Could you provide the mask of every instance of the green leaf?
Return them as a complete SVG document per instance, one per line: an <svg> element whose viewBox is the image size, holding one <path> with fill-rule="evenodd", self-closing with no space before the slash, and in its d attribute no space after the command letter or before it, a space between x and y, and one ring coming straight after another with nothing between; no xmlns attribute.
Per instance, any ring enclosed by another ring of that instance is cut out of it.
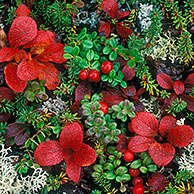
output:
<svg viewBox="0 0 194 194"><path fill-rule="evenodd" d="M83 69L87 69L89 65L88 64L87 60L86 59L82 59L79 64L80 68Z"/></svg>
<svg viewBox="0 0 194 194"><path fill-rule="evenodd" d="M121 112L121 109L119 105L112 105L112 107L111 107L113 111L119 112L120 110Z"/></svg>
<svg viewBox="0 0 194 194"><path fill-rule="evenodd" d="M43 127L45 126L43 125L45 125L43 120L37 123L37 128L39 128L39 129Z"/></svg>
<svg viewBox="0 0 194 194"><path fill-rule="evenodd" d="M141 166L139 170L143 173L145 173L143 174L147 173L148 169L144 166Z"/></svg>
<svg viewBox="0 0 194 194"><path fill-rule="evenodd" d="M112 87L116 87L118 84L119 83L115 80L113 80L113 82L111 84Z"/></svg>
<svg viewBox="0 0 194 194"><path fill-rule="evenodd" d="M90 49L94 46L93 45L92 41L88 40L83 40L82 43L84 49Z"/></svg>
<svg viewBox="0 0 194 194"><path fill-rule="evenodd" d="M121 180L121 181L125 181L125 182L130 180L131 178L132 177L128 174L123 174L120 176Z"/></svg>
<svg viewBox="0 0 194 194"><path fill-rule="evenodd" d="M106 174L106 178L109 180L114 180L116 176L114 173L115 172L110 171L112 172L107 172Z"/></svg>
<svg viewBox="0 0 194 194"><path fill-rule="evenodd" d="M112 61L116 60L117 58L117 53L113 51L112 51L109 56L109 60Z"/></svg>
<svg viewBox="0 0 194 194"><path fill-rule="evenodd" d="M105 46L103 49L103 54L108 55L112 50L109 46Z"/></svg>
<svg viewBox="0 0 194 194"><path fill-rule="evenodd" d="M117 47L117 43L116 39L112 37L112 38L109 39L108 43L109 43L111 47L116 48Z"/></svg>
<svg viewBox="0 0 194 194"><path fill-rule="evenodd" d="M109 78L108 75L103 74L101 77L101 80L105 82L108 81Z"/></svg>
<svg viewBox="0 0 194 194"><path fill-rule="evenodd" d="M108 146L107 151L109 154L114 154L116 150L116 147L114 146Z"/></svg>
<svg viewBox="0 0 194 194"><path fill-rule="evenodd" d="M94 61L91 65L91 69L96 69L98 71L102 70L101 69L101 67L99 61Z"/></svg>
<svg viewBox="0 0 194 194"><path fill-rule="evenodd" d="M30 142L29 138L25 143L25 147L28 148L29 147L31 142Z"/></svg>
<svg viewBox="0 0 194 194"><path fill-rule="evenodd" d="M146 156L143 161L143 165L147 166L148 165L152 163L153 162L150 156Z"/></svg>
<svg viewBox="0 0 194 194"><path fill-rule="evenodd" d="M127 88L127 84L123 79L120 83L121 87L123 88Z"/></svg>
<svg viewBox="0 0 194 194"><path fill-rule="evenodd" d="M114 69L113 69L109 72L109 76L112 78L114 78L116 75L116 73Z"/></svg>
<svg viewBox="0 0 194 194"><path fill-rule="evenodd" d="M123 166L121 166L117 168L115 172L116 175L119 176L128 172L128 171L127 167Z"/></svg>
<svg viewBox="0 0 194 194"><path fill-rule="evenodd" d="M94 51L92 50L88 50L87 55L86 53L86 57L88 61L92 61L94 57Z"/></svg>
<svg viewBox="0 0 194 194"><path fill-rule="evenodd" d="M70 54L72 54L73 47L71 46L65 46L64 48L64 52Z"/></svg>
<svg viewBox="0 0 194 194"><path fill-rule="evenodd" d="M72 54L75 56L79 55L80 49L78 46L75 46L73 49Z"/></svg>
<svg viewBox="0 0 194 194"><path fill-rule="evenodd" d="M142 163L140 159L133 161L130 166L130 168L132 168L137 169L141 167Z"/></svg>
<svg viewBox="0 0 194 194"><path fill-rule="evenodd" d="M117 176L116 179L117 182L121 182L122 180L120 176Z"/></svg>
<svg viewBox="0 0 194 194"><path fill-rule="evenodd" d="M87 28L83 28L77 37L77 40L81 40L86 37Z"/></svg>
<svg viewBox="0 0 194 194"><path fill-rule="evenodd" d="M66 53L62 56L66 59L70 59L74 57L70 54Z"/></svg>
<svg viewBox="0 0 194 194"><path fill-rule="evenodd" d="M153 172L157 170L157 165L155 164L151 164L147 166L148 171Z"/></svg>
<svg viewBox="0 0 194 194"><path fill-rule="evenodd" d="M38 142L41 143L45 140L42 134L41 133L37 135Z"/></svg>
<svg viewBox="0 0 194 194"><path fill-rule="evenodd" d="M103 169L102 165L98 164L97 164L93 166L93 169L97 172L101 173L103 170Z"/></svg>
<svg viewBox="0 0 194 194"><path fill-rule="evenodd" d="M54 127L53 130L54 135L55 134L59 134L61 131L61 127L58 125Z"/></svg>
<svg viewBox="0 0 194 194"><path fill-rule="evenodd" d="M112 163L107 163L104 165L104 169L110 170L110 171L114 169L114 167Z"/></svg>
<svg viewBox="0 0 194 194"><path fill-rule="evenodd" d="M135 67L136 63L135 60L132 59L127 62L127 66L131 68Z"/></svg>

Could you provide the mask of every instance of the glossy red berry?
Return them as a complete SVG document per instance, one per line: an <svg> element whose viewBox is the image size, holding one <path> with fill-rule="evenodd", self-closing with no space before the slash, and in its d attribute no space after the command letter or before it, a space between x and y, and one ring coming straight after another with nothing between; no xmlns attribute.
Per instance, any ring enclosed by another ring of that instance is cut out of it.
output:
<svg viewBox="0 0 194 194"><path fill-rule="evenodd" d="M140 170L138 169L129 168L129 174L133 177L135 177L139 175L140 174Z"/></svg>
<svg viewBox="0 0 194 194"><path fill-rule="evenodd" d="M134 186L139 184L143 185L143 179L142 178L137 176L136 178L135 176L132 180L132 183Z"/></svg>
<svg viewBox="0 0 194 194"><path fill-rule="evenodd" d="M103 112L105 113L103 114L107 114L108 112L108 105L104 102L100 102L98 103L102 106L98 109L101 110Z"/></svg>
<svg viewBox="0 0 194 194"><path fill-rule="evenodd" d="M86 69L82 70L81 70L79 74L79 78L82 80L86 80L88 76L88 73Z"/></svg>
<svg viewBox="0 0 194 194"><path fill-rule="evenodd" d="M113 63L109 61L107 61L103 63L101 67L101 69L104 74L108 74L113 68Z"/></svg>
<svg viewBox="0 0 194 194"><path fill-rule="evenodd" d="M100 75L99 71L98 71L94 69L90 71L88 75L88 79L92 82L94 82L98 80Z"/></svg>
<svg viewBox="0 0 194 194"><path fill-rule="evenodd" d="M140 184L139 184L135 185L135 186L133 190L133 194L144 194L144 186Z"/></svg>
<svg viewBox="0 0 194 194"><path fill-rule="evenodd" d="M128 150L127 149L124 153L124 160L127 162L131 162L134 158L134 153L132 151Z"/></svg>

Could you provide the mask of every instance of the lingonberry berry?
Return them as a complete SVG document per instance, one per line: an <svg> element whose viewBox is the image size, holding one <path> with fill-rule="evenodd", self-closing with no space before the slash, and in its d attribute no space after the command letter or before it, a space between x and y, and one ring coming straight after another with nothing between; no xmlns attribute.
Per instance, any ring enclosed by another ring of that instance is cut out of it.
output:
<svg viewBox="0 0 194 194"><path fill-rule="evenodd" d="M102 106L98 109L101 110L103 112L105 113L103 114L107 114L108 112L108 105L104 102L100 102L98 103Z"/></svg>
<svg viewBox="0 0 194 194"><path fill-rule="evenodd" d="M140 170L138 169L129 168L129 174L133 177L135 177L139 175L140 174Z"/></svg>
<svg viewBox="0 0 194 194"><path fill-rule="evenodd" d="M88 78L91 82L94 82L98 80L100 75L99 71L98 71L94 69L93 69L89 71Z"/></svg>
<svg viewBox="0 0 194 194"><path fill-rule="evenodd" d="M113 63L109 61L106 61L102 64L101 69L104 74L108 74L113 68Z"/></svg>
<svg viewBox="0 0 194 194"><path fill-rule="evenodd" d="M86 69L82 69L84 70L81 70L79 74L79 78L82 80L86 80L88 76L88 73Z"/></svg>
<svg viewBox="0 0 194 194"><path fill-rule="evenodd" d="M127 162L129 162L133 160L134 158L134 153L132 151L128 150L127 149L124 153L124 160Z"/></svg>
<svg viewBox="0 0 194 194"><path fill-rule="evenodd" d="M135 186L133 190L133 194L144 194L144 186L140 184L139 184L135 185Z"/></svg>
<svg viewBox="0 0 194 194"><path fill-rule="evenodd" d="M137 176L138 177L135 177L132 179L132 183L134 186L138 184L144 185L143 184L143 179L142 178Z"/></svg>

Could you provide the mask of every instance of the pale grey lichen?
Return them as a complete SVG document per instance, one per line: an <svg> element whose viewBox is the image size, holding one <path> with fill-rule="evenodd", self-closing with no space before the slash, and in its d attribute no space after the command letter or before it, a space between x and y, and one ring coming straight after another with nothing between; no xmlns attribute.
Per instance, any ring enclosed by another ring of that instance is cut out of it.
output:
<svg viewBox="0 0 194 194"><path fill-rule="evenodd" d="M15 168L14 162L14 158L17 156L8 156L11 151L11 147L7 148L2 144L1 146L0 144L0 193L3 194L35 194L40 192L41 188L43 188L46 183L46 180L48 176L48 174L40 168L38 168L32 167L34 171L33 171L32 175L22 176L18 176L17 172L13 169Z"/></svg>

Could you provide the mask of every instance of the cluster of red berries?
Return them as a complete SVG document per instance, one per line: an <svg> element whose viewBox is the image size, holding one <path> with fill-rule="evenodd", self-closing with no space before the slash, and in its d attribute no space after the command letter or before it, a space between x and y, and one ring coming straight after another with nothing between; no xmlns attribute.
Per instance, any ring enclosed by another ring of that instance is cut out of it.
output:
<svg viewBox="0 0 194 194"><path fill-rule="evenodd" d="M140 174L140 170L138 169L129 168L129 174L133 177L132 179L132 183L134 186L133 190L133 194L143 194L144 192L143 179L139 176L138 175ZM133 161L134 157L134 153L132 151L128 150L127 149L124 153L124 159L126 162L130 162Z"/></svg>
<svg viewBox="0 0 194 194"><path fill-rule="evenodd" d="M81 70L79 74L79 78L82 80L86 80L88 77L89 81L93 82L97 82L100 81L100 72L94 69L88 71L87 69L82 69L84 70ZM101 71L105 74L108 74L113 68L113 64L109 61L107 61L103 63L101 67Z"/></svg>

